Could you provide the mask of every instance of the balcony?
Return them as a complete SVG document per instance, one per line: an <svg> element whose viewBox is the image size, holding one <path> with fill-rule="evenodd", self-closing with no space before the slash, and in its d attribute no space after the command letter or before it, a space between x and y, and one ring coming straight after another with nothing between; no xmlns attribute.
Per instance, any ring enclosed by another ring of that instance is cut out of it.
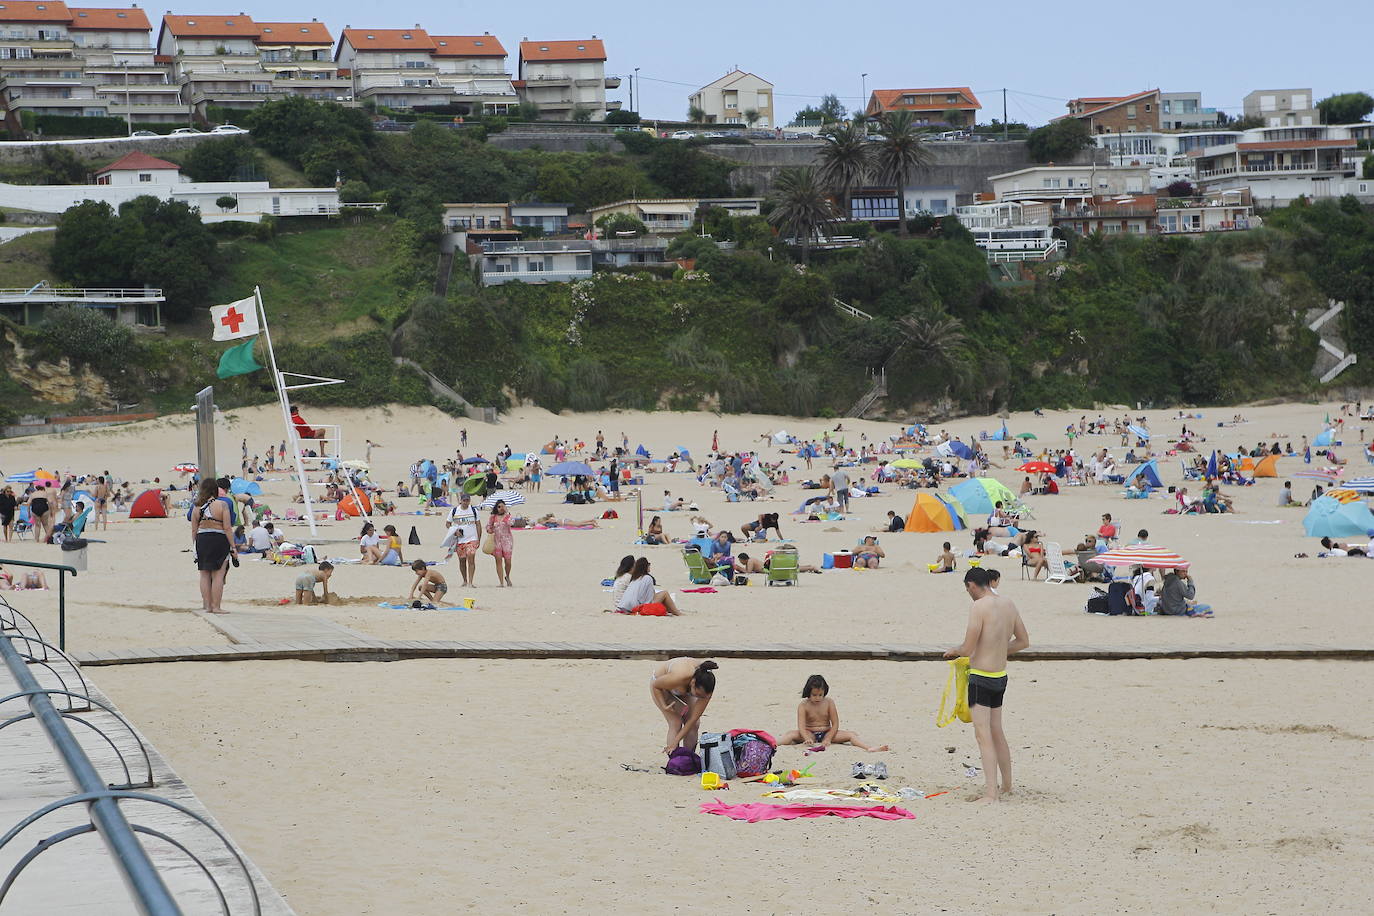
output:
<svg viewBox="0 0 1374 916"><path fill-rule="evenodd" d="M621 78L614 76L604 77L604 88L609 89L619 88L621 84ZM595 84L599 81L593 80L591 84ZM579 81L579 85L581 85L583 81Z"/></svg>
<svg viewBox="0 0 1374 916"><path fill-rule="evenodd" d="M583 240L523 240L519 241L490 241L482 243L483 254L492 255L563 253L586 254L592 250L591 242Z"/></svg>
<svg viewBox="0 0 1374 916"><path fill-rule="evenodd" d="M1280 174L1333 172L1344 173L1350 169L1340 160L1323 160L1298 163L1277 163L1247 164L1240 167L1225 167L1213 169L1199 169L1198 178L1213 178L1241 174L1256 174L1275 173Z"/></svg>
<svg viewBox="0 0 1374 916"><path fill-rule="evenodd" d="M1107 218L1155 218L1156 210L1152 208L1102 206L1092 207L1053 207L1052 212L1052 218L1057 220L1062 219Z"/></svg>
<svg viewBox="0 0 1374 916"><path fill-rule="evenodd" d="M1057 198L1081 198L1094 196L1094 191L1089 187L1052 188L1035 188L1008 190L999 192L999 202L1026 200L1045 200Z"/></svg>
<svg viewBox="0 0 1374 916"><path fill-rule="evenodd" d="M540 75L542 76L525 77L527 84L537 84L541 87L570 87L573 83L572 77L564 75Z"/></svg>

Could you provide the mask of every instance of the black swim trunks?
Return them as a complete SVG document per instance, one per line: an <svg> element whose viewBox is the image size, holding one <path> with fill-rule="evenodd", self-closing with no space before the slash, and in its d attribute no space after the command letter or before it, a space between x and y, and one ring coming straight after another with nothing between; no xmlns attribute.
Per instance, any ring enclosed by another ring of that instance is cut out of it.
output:
<svg viewBox="0 0 1374 916"><path fill-rule="evenodd" d="M1002 707L1008 681L1007 676L991 677L970 673L968 683L968 704L970 708L977 705L993 708L998 708Z"/></svg>

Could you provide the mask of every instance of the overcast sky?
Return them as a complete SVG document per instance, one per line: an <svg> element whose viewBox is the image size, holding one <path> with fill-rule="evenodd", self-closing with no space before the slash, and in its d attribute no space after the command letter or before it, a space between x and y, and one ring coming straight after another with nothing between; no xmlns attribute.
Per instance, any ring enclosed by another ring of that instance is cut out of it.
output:
<svg viewBox="0 0 1374 916"><path fill-rule="evenodd" d="M202 2L194 0L172 6L174 14L242 12L261 20L324 19L337 40L342 27L409 28L418 24L433 34L494 33L509 51L508 65L515 70L519 41L601 37L607 45L607 75L628 76L639 67L640 111L650 117L684 117L689 93L737 67L774 82L778 120L789 121L795 110L834 92L852 109L861 107L865 71L867 89L970 86L983 104L980 123L1001 117L1001 88L1008 89L1008 118L1040 124L1064 112L1064 101L1077 96L1120 95L1153 87L1168 91L1201 90L1204 104L1238 114L1244 94L1259 88L1312 88L1317 99L1338 91L1367 90L1367 32L1353 6L1313 6L1286 0L1251 0L1244 4L1168 4L1085 2L1028 3L987 0L946 5L879 0L849 2L739 0L597 3L539 0L476 3L469 0L413 0L380 4L372 0L299 0ZM165 7L145 3L155 34ZM628 104L629 79L610 95Z"/></svg>

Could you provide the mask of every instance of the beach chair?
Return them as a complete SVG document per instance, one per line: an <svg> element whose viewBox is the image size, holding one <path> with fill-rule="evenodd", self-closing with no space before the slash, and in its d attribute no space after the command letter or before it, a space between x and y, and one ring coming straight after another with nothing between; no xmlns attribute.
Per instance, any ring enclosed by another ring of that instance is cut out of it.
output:
<svg viewBox="0 0 1374 916"><path fill-rule="evenodd" d="M1195 468L1189 466L1188 462L1180 461L1185 480L1201 480L1203 475Z"/></svg>
<svg viewBox="0 0 1374 916"><path fill-rule="evenodd" d="M780 549L771 555L766 573L766 586L781 584L799 585L799 556L795 549Z"/></svg>
<svg viewBox="0 0 1374 916"><path fill-rule="evenodd" d="M706 559L701 552L694 550L683 550L683 557L688 573L690 582L695 585L704 585L709 584L713 576L724 567L712 566Z"/></svg>
<svg viewBox="0 0 1374 916"><path fill-rule="evenodd" d="M14 528L14 533L19 540L27 540L30 535L32 524L28 506L24 505L19 507Z"/></svg>
<svg viewBox="0 0 1374 916"><path fill-rule="evenodd" d="M722 488L727 502L740 502L740 491L728 483L723 483Z"/></svg>
<svg viewBox="0 0 1374 916"><path fill-rule="evenodd" d="M83 534L88 521L94 509L85 509L80 516L69 522L65 521L55 526L52 538L52 544L59 545L69 538L81 538Z"/></svg>
<svg viewBox="0 0 1374 916"><path fill-rule="evenodd" d="M1071 583L1077 580L1068 571L1061 547L1057 542L1046 542L1044 546L1048 565L1046 583Z"/></svg>

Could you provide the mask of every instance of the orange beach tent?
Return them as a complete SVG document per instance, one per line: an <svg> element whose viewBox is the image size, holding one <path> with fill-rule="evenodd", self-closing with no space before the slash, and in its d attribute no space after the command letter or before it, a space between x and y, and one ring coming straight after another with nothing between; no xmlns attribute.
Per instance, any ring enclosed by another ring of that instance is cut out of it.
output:
<svg viewBox="0 0 1374 916"><path fill-rule="evenodd" d="M956 499L942 497L929 492L919 492L906 522L905 531L912 532L932 532L962 530L965 526L962 517L962 508Z"/></svg>
<svg viewBox="0 0 1374 916"><path fill-rule="evenodd" d="M1271 454L1256 461L1254 468L1253 477L1257 478L1264 477L1279 477L1276 466L1278 461L1281 456Z"/></svg>

